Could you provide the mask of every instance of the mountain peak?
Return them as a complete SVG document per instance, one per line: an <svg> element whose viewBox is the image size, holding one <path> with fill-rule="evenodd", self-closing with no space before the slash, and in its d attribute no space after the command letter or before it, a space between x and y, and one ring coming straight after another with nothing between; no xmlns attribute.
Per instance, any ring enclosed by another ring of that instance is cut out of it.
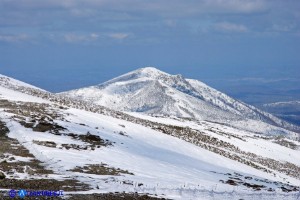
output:
<svg viewBox="0 0 300 200"><path fill-rule="evenodd" d="M145 68L141 68L134 71L131 73L138 73L140 76L151 77L153 78L156 77L163 75L171 75L169 74L168 74L154 67L143 67Z"/></svg>
<svg viewBox="0 0 300 200"><path fill-rule="evenodd" d="M144 77L153 79L158 80L164 81L175 82L181 81L185 82L185 79L181 74L173 75L160 70L154 67L143 67L145 68L140 68L127 74L125 74L125 76L128 75L132 76L135 78L142 78Z"/></svg>
<svg viewBox="0 0 300 200"><path fill-rule="evenodd" d="M159 72L163 72L161 71L160 70L156 68L151 66L146 66L148 67L144 67L137 70L139 70L144 72L148 72L152 73L155 72L153 73Z"/></svg>
<svg viewBox="0 0 300 200"><path fill-rule="evenodd" d="M134 80L142 78L159 79L163 77L166 77L171 76L171 75L160 70L154 67L143 67L145 68L140 68L122 75L108 81L102 84L99 84L98 87L100 86L100 87L118 82L125 82L130 80Z"/></svg>

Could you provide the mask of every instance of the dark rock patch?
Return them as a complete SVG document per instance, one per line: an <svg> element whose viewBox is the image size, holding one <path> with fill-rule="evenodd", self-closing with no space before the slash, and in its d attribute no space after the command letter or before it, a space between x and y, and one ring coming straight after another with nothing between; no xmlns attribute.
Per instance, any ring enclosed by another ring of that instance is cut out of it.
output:
<svg viewBox="0 0 300 200"><path fill-rule="evenodd" d="M88 165L81 167L77 166L77 167L69 171L84 173L92 174L103 175L115 175L120 176L118 175L125 174L134 175L134 174L126 170L121 170L123 169L110 167L106 164L102 163L100 164L96 164Z"/></svg>
<svg viewBox="0 0 300 200"><path fill-rule="evenodd" d="M4 173L0 172L0 180L3 179L7 178L6 177Z"/></svg>
<svg viewBox="0 0 300 200"><path fill-rule="evenodd" d="M74 139L80 140L89 144L90 144L90 146L94 148L98 148L102 146L105 147L113 145L111 144L113 143L108 140L105 140L100 137L101 136L94 135L88 132L87 134L83 134L81 135L72 133L66 134Z"/></svg>

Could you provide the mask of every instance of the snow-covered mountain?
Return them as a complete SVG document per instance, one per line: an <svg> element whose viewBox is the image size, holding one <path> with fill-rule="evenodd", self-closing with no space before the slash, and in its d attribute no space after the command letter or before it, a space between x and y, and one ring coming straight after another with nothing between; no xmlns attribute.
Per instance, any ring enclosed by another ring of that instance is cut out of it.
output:
<svg viewBox="0 0 300 200"><path fill-rule="evenodd" d="M62 95L82 100L99 105L105 106L119 111L134 112L139 112L154 115L174 116L178 117L212 121L222 123L241 128L245 128L248 130L262 132L262 127L270 126L266 132L270 134L284 133L289 134L285 131L274 127L279 127L298 132L300 132L300 128L277 118L270 114L262 111L252 106L230 97L216 90L197 80L187 79L180 75L171 75L152 67L146 67L128 73L98 85L62 93Z"/></svg>
<svg viewBox="0 0 300 200"><path fill-rule="evenodd" d="M117 198L138 199L155 199L164 197L170 199L280 199L290 200L299 198L300 172L299 148L300 142L283 137L264 136L222 124L200 120L190 120L173 117L155 117L134 113L128 114L111 110L105 107L56 95L5 76L5 81L0 81L0 199L9 198L7 190L23 188L29 190L64 190L64 195L73 199L113 199Z"/></svg>

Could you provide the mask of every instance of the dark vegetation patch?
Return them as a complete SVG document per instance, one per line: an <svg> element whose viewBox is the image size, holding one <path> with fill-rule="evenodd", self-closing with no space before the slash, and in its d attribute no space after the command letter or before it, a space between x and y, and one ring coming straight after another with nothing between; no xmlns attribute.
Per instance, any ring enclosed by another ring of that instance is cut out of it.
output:
<svg viewBox="0 0 300 200"><path fill-rule="evenodd" d="M28 162L18 161L14 162L10 162L4 161L0 163L0 168L1 170L6 172L9 175L14 175L15 172L22 173L27 173L30 175L44 175L53 174L53 172L54 171L45 169L41 162L35 159L33 159Z"/></svg>
<svg viewBox="0 0 300 200"><path fill-rule="evenodd" d="M102 139L100 136L91 134L90 132L86 132L88 133L86 134L64 133L59 135L65 135L70 137L76 140L79 140L87 144L88 145L68 144L61 144L61 147L58 148L64 148L68 150L70 149L81 150L94 150L97 148L105 147L114 145L113 144L113 143L106 139ZM34 140L33 143L44 146L54 148L58 147L59 145L52 141L40 141Z"/></svg>
<svg viewBox="0 0 300 200"><path fill-rule="evenodd" d="M67 130L61 126L56 124L57 123L51 123L44 121L39 121L32 129L34 130L32 131L43 132L50 131L51 133L51 131L55 133L59 132L60 131Z"/></svg>
<svg viewBox="0 0 300 200"><path fill-rule="evenodd" d="M90 189L88 185L79 182L75 180L66 180L60 181L52 179L37 179L21 180L12 178L15 172L23 173L27 173L30 175L46 175L53 174L53 171L45 169L45 168L41 162L35 159L33 155L25 148L19 144L17 140L10 138L6 136L0 136L1 141L0 150L8 154L1 154L0 158L2 159L0 166L0 182L0 188L6 189L19 188L31 190L53 190L76 191L81 191ZM32 158L29 162L15 161L13 155ZM5 172L7 175L6 177L2 172Z"/></svg>
<svg viewBox="0 0 300 200"><path fill-rule="evenodd" d="M48 131L52 133L60 133L58 132L66 130L65 128L57 124L52 121L45 121L37 119L36 120L32 120L29 122L24 121L20 121L20 124L24 126L26 128L31 128L33 131L38 132L46 132Z"/></svg>
<svg viewBox="0 0 300 200"><path fill-rule="evenodd" d="M263 185L253 184L245 182L244 184L243 182L243 185L249 188L251 188L258 191L258 190L262 190L260 189L267 187ZM270 189L272 189L271 187Z"/></svg>
<svg viewBox="0 0 300 200"><path fill-rule="evenodd" d="M282 137L277 137L274 141L274 143L276 143L282 146L295 150L299 149L299 146L294 143L287 140Z"/></svg>
<svg viewBox="0 0 300 200"><path fill-rule="evenodd" d="M234 180L230 179L228 180L224 183L235 186L238 185L238 182Z"/></svg>
<svg viewBox="0 0 300 200"><path fill-rule="evenodd" d="M223 136L230 138L228 139L235 138L241 140L245 142L246 140L240 136L239 135L226 132L225 132L218 128L214 128L210 127L212 128L206 129L209 131L217 134Z"/></svg>
<svg viewBox="0 0 300 200"><path fill-rule="evenodd" d="M32 142L38 145L40 145L48 147L56 148L57 144L55 142L51 141L41 141L33 140Z"/></svg>
<svg viewBox="0 0 300 200"><path fill-rule="evenodd" d="M133 186L134 185L133 181L127 180L125 180L121 182L122 184L129 185Z"/></svg>
<svg viewBox="0 0 300 200"><path fill-rule="evenodd" d="M287 186L281 186L280 189L284 192L299 192L299 186L298 189L295 187L289 185Z"/></svg>
<svg viewBox="0 0 300 200"><path fill-rule="evenodd" d="M91 134L90 132L87 132L87 134L76 134L72 133L66 134L74 139L80 140L84 142L89 144L90 147L95 148L105 147L113 145L114 144L110 141L106 139L102 139L100 136Z"/></svg>
<svg viewBox="0 0 300 200"><path fill-rule="evenodd" d="M0 172L0 180L7 178L6 177L4 173Z"/></svg>
<svg viewBox="0 0 300 200"><path fill-rule="evenodd" d="M88 127L89 126L83 123L74 123L80 125L80 126L84 126Z"/></svg>
<svg viewBox="0 0 300 200"><path fill-rule="evenodd" d="M21 116L30 117L32 117L34 121L35 117L36 117L42 121L44 120L47 121L53 121L53 119L63 119L63 115L56 110L58 109L53 109L51 105L45 103L25 102L21 102L11 101L0 99L0 107L5 109L5 111L14 114Z"/></svg>
<svg viewBox="0 0 300 200"><path fill-rule="evenodd" d="M8 132L9 134L9 130L6 126L4 122L0 121L0 137L3 137L7 135Z"/></svg>
<svg viewBox="0 0 300 200"><path fill-rule="evenodd" d="M87 194L89 195L81 194L71 194L69 200L93 200L97 199L106 200L167 200L164 198L152 197L147 194L129 193L121 193L115 192L117 193L96 194Z"/></svg>
<svg viewBox="0 0 300 200"><path fill-rule="evenodd" d="M118 125L121 126L123 128L125 128L125 125L121 124Z"/></svg>
<svg viewBox="0 0 300 200"><path fill-rule="evenodd" d="M0 151L5 153L7 154L1 154L0 157L2 160L0 163L0 170L7 173L9 175L13 175L16 171L20 173L25 173L25 172L31 175L37 175L39 174L44 175L51 174L54 172L51 170L46 169L43 165L43 163L36 159L34 157L31 153L16 140L11 138L10 138L6 137L2 137L0 138L1 140ZM14 155L15 156L19 156L29 158L31 158L31 160L27 162L21 161L15 161Z"/></svg>
<svg viewBox="0 0 300 200"><path fill-rule="evenodd" d="M218 173L223 175L228 176L228 180L220 180L218 181L224 184L228 184L234 186L243 186L255 190L253 191L257 191L264 190L269 192L273 192L276 190L273 188L279 188L284 192L295 192L300 191L300 187L299 187L284 183L275 181L271 181L267 179L261 179L253 177L248 176L244 176L241 174L234 172L233 174L229 173ZM265 185L273 185L273 187L268 187ZM217 173L217 172L212 171L213 173Z"/></svg>
<svg viewBox="0 0 300 200"><path fill-rule="evenodd" d="M63 120L63 115L58 112L57 109L53 109L49 104L40 103L24 102L15 102L4 100L0 100L0 108L4 108L6 112L11 113L16 115L13 118L17 120L22 125L26 128L30 128L34 131L39 132L46 132L48 131L52 133L58 133L58 132L66 130L65 128L61 126L54 122L54 119L58 119ZM25 119L30 119L28 120Z"/></svg>
<svg viewBox="0 0 300 200"><path fill-rule="evenodd" d="M3 154L3 153L7 153L12 154L18 156L25 157L29 157L34 158L34 156L24 147L15 139L10 138L6 136L1 136L3 137L0 137L1 142L0 149L0 158L4 158L5 157Z"/></svg>
<svg viewBox="0 0 300 200"><path fill-rule="evenodd" d="M0 121L0 138L1 142L0 149L0 159L3 155L2 154L6 152L6 151L9 147L9 143L5 142L7 141L4 141L8 139L7 134L9 133L9 129L6 126L4 122Z"/></svg>
<svg viewBox="0 0 300 200"><path fill-rule="evenodd" d="M10 189L14 188L16 189L21 188L27 190L51 190L78 191L86 191L91 189L88 185L81 183L76 180L72 179L68 179L60 181L52 179L31 179L27 180L11 179L3 179L5 180L0 180L0 188L6 189Z"/></svg>
<svg viewBox="0 0 300 200"><path fill-rule="evenodd" d="M105 175L114 175L118 176L122 174L125 174L134 175L134 174L126 170L121 170L123 169L110 167L106 164L102 163L100 164L96 164L86 165L82 167L77 166L77 167L69 171L84 173L90 174Z"/></svg>
<svg viewBox="0 0 300 200"><path fill-rule="evenodd" d="M1 130L5 130L5 132L1 132L0 137L1 142L0 149L0 159L2 160L0 163L0 170L4 172L9 176L5 178L10 178L15 172L16 171L20 173L36 174L46 175L51 173L52 175L53 171L49 170L44 167L42 162L38 161L26 148L19 143L16 139L10 138L5 134L3 133L8 133L8 131L7 127L5 127L4 123L0 123L1 125ZM27 162L19 161L15 161L15 160L14 156L18 156L22 157L31 158L31 160Z"/></svg>
<svg viewBox="0 0 300 200"><path fill-rule="evenodd" d="M62 146L58 147L59 145L52 141L41 141L33 140L33 144L34 143L38 145L44 146L52 148L60 148L60 149L64 148L68 150L72 149L77 150L88 150L90 148L91 150L95 150L96 149L87 145L68 144L62 144L60 145Z"/></svg>
<svg viewBox="0 0 300 200"><path fill-rule="evenodd" d="M71 144L63 144L61 145L62 147L60 148L64 148L68 150L72 149L77 150L88 150L88 146L83 145ZM91 150L95 150L96 149L92 147Z"/></svg>

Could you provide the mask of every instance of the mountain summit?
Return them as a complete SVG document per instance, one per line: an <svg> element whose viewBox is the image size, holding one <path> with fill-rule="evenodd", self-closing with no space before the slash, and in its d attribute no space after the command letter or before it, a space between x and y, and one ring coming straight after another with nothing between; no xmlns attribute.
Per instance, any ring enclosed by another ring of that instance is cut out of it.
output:
<svg viewBox="0 0 300 200"><path fill-rule="evenodd" d="M232 98L220 92L197 80L187 79L180 75L171 75L161 71L153 67L146 67L130 72L98 85L62 93L63 95L67 95L73 98L78 98L99 105L105 106L119 111L136 112L153 115L162 116L173 116L183 118L189 118L199 120L205 120L228 124L245 128L246 125L251 130L255 129L252 125L252 120L263 122L275 126L286 128L294 131L299 128L294 126L275 117L252 106ZM268 131L274 133L273 128ZM260 124L260 128L265 125Z"/></svg>

